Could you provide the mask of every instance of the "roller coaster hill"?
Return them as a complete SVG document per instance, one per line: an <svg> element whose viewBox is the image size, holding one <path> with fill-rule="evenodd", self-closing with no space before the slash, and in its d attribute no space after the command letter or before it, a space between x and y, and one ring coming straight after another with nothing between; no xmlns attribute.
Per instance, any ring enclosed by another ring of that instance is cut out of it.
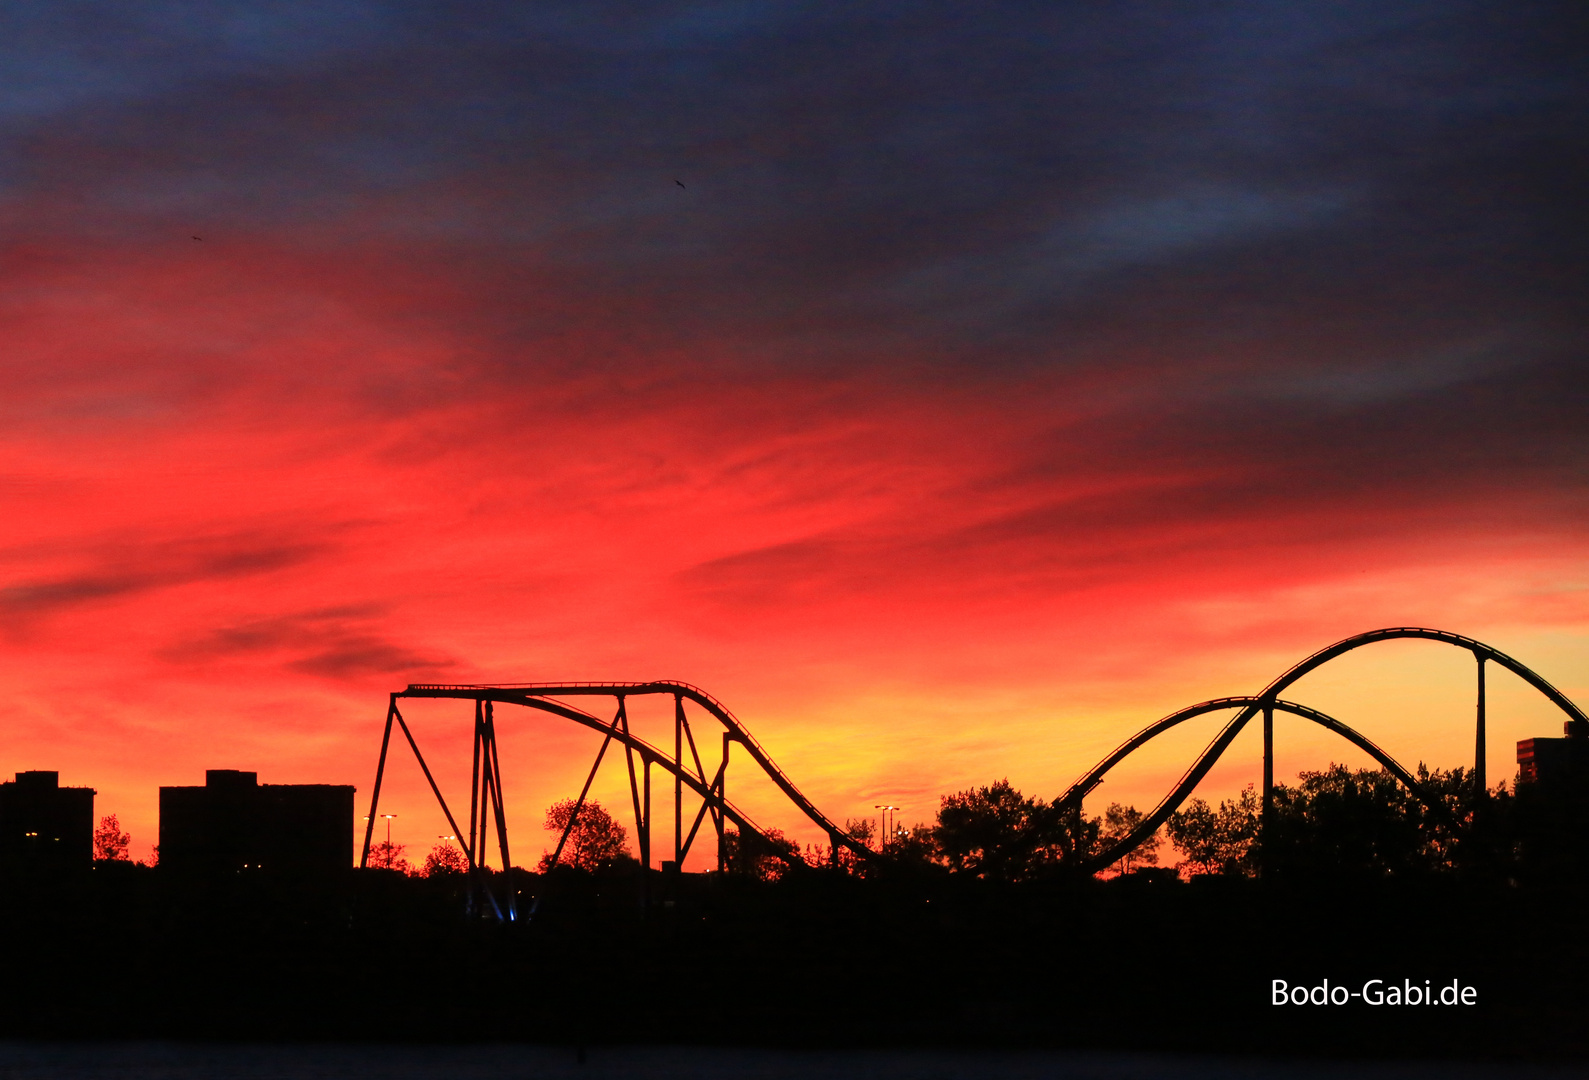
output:
<svg viewBox="0 0 1589 1080"><path fill-rule="evenodd" d="M467 865L470 907L507 922L521 918L519 890L504 883L493 887L488 862L493 832L499 867L512 867L497 731L499 707L509 706L583 726L600 736L599 749L549 862L555 869L604 760L612 752L623 758L639 855L641 902L645 906L653 874L653 775L671 786L671 849L658 868L665 882L685 869L704 826L715 834L717 872L736 843L779 859L796 871L808 867L798 851L728 798L731 760L769 779L793 809L827 835L829 862L880 868L889 862L888 848L849 834L808 799L740 720L712 695L686 682L648 681L489 684L415 684L390 695L360 861L368 868L393 736L399 732L421 770L452 835L459 838ZM1257 694L1210 699L1178 710L1140 730L1082 775L1052 805L1063 813L1080 815L1083 801L1116 767L1156 738L1194 718L1222 712L1231 716L1167 794L1129 832L1091 850L1074 853L1063 869L1085 877L1119 864L1172 818L1250 722L1260 722L1263 734L1262 826L1275 814L1274 716L1281 712L1319 725L1365 753L1435 815L1451 818L1451 801L1361 733L1337 718L1283 696L1301 677L1354 650L1391 640L1425 640L1467 651L1475 661L1476 689L1474 759L1469 774L1474 803L1462 812L1469 820L1483 812L1477 805L1490 797L1486 751L1486 671L1491 664L1513 673L1565 715L1564 738L1535 738L1519 743L1520 779L1540 789L1582 791L1589 783L1589 716L1540 674L1493 647L1459 634L1419 627L1395 627L1352 636L1317 652L1285 671ZM450 699L473 704L472 778L466 812L455 815L402 712L401 703L415 699ZM637 736L630 728L630 703L642 698L672 700L672 747L658 746Z"/></svg>

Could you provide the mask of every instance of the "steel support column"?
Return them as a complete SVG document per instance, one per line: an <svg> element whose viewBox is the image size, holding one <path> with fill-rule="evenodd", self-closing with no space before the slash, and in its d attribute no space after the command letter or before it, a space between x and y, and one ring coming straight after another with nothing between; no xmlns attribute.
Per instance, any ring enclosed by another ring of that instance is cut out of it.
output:
<svg viewBox="0 0 1589 1080"><path fill-rule="evenodd" d="M674 806L674 856L675 872L681 872L683 836L682 822L683 765L682 758L684 713L681 695L675 693L675 763Z"/></svg>
<svg viewBox="0 0 1589 1080"><path fill-rule="evenodd" d="M719 782L717 790L718 808L714 815L717 834L718 868L719 872L724 871L726 866L724 846L724 831L726 799L726 775L732 738L731 733L725 732L723 736L723 752L722 763L719 770Z"/></svg>
<svg viewBox="0 0 1589 1080"><path fill-rule="evenodd" d="M1476 652L1477 667L1476 736L1475 761L1475 781L1477 798L1482 801L1487 795L1486 766L1486 681L1485 656Z"/></svg>
<svg viewBox="0 0 1589 1080"><path fill-rule="evenodd" d="M484 726L488 743L486 759L491 775L491 791L502 866L508 916L509 920L516 920L516 901L511 872L512 867L510 855L499 754L494 723L494 705L488 700L485 707Z"/></svg>
<svg viewBox="0 0 1589 1080"><path fill-rule="evenodd" d="M490 872L485 862L489 844L489 831L498 799L495 777L490 770L491 750L486 731L482 729L482 761L480 819L478 876L480 890L498 921L502 921L504 915L489 877Z"/></svg>
<svg viewBox="0 0 1589 1080"><path fill-rule="evenodd" d="M644 822L639 832L640 860L640 903L643 916L649 906L649 891L651 860L651 759L647 756L642 755L643 795Z"/></svg>
<svg viewBox="0 0 1589 1080"><path fill-rule="evenodd" d="M1273 702L1266 700L1263 712L1263 789L1260 824L1259 849L1262 870L1266 870L1269 860L1269 832L1272 818L1274 795Z"/></svg>
<svg viewBox="0 0 1589 1080"><path fill-rule="evenodd" d="M469 829L468 854L472 865L478 863L480 851L476 844L476 834L479 826L478 817L480 750L480 726L483 703L478 698L475 702L475 712L472 743L471 784L471 809Z"/></svg>
<svg viewBox="0 0 1589 1080"><path fill-rule="evenodd" d="M466 851L468 877L466 893L466 909L471 914L475 914L480 886L480 865L483 853L477 841L477 835L481 826L479 811L480 789L480 733L483 702L476 698L472 739L471 781L469 829Z"/></svg>
<svg viewBox="0 0 1589 1080"><path fill-rule="evenodd" d="M1266 825L1271 815L1274 795L1273 703L1266 703L1263 712L1263 773L1262 820Z"/></svg>

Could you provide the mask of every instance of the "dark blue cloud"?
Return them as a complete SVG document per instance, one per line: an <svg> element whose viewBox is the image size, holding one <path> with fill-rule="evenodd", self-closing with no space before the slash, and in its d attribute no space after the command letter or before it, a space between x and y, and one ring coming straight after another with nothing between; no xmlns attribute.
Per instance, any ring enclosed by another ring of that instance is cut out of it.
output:
<svg viewBox="0 0 1589 1080"><path fill-rule="evenodd" d="M11 92L1 107L11 203L69 194L89 230L326 228L355 217L373 239L477 281L482 308L468 316L505 349L618 322L634 347L726 341L743 356L829 368L886 362L965 377L1140 363L1146 355L1247 388L1278 384L1250 367L1301 371L1290 385L1331 385L1375 365L1355 393L1407 383L1395 370L1505 339L1521 350L1580 334L1585 242L1584 16L1572 4L1427 2L1390 7L1360 2L1301 7L1260 3L1087 5L521 4L66 5L6 15ZM529 265L556 278L552 299L526 311L514 275ZM1232 373L1222 357L1251 356Z"/></svg>

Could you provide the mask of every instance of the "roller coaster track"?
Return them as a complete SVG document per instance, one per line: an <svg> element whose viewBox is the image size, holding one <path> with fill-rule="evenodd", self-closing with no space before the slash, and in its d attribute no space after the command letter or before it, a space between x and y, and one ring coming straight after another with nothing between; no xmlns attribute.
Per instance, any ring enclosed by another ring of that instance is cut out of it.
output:
<svg viewBox="0 0 1589 1080"><path fill-rule="evenodd" d="M387 755L395 722L409 744L455 836L463 834L399 708L399 699L457 699L475 702L475 733L467 841L462 843L470 875L472 904L478 900L500 917L514 919L517 907L511 889L499 901L484 874L488 832L494 824L503 868L511 866L495 730L495 705L514 705L558 716L604 735L601 747L550 861L555 865L570 835L609 745L616 742L625 755L642 869L651 867L651 769L655 766L674 778L674 867L680 869L705 819L710 818L718 836L718 869L724 868L724 826L733 824L743 845L759 839L764 852L797 867L805 864L725 796L731 745L740 743L751 760L800 811L828 835L833 859L843 847L864 861L880 857L829 819L802 793L740 721L712 695L686 682L658 680L645 682L577 682L469 684L415 684L391 695L360 866L368 866ZM1256 695L1217 698L1183 708L1147 726L1119 746L1068 788L1055 803L1079 812L1084 799L1115 766L1162 733L1192 718L1215 712L1237 710L1170 791L1130 834L1075 866L1088 874L1109 867L1149 838L1177 811L1249 722L1262 713L1264 730L1264 804L1266 812L1273 798L1273 713L1289 713L1320 725L1359 747L1417 796L1444 813L1407 769L1369 739L1333 717L1279 696L1297 680L1339 656L1369 644L1394 639L1424 639L1468 650L1477 660L1478 685L1474 774L1480 791L1485 785L1485 664L1491 661L1519 676L1569 716L1569 730L1589 732L1589 717L1550 683L1518 661L1481 642L1455 633L1418 627L1395 627L1359 634L1322 649L1287 670ZM674 699L674 746L671 753L632 734L626 704L631 697L670 696ZM685 708L688 700L722 727L722 759L709 777ZM611 721L561 699L595 697L616 702ZM691 828L684 829L683 804L686 789L701 799ZM645 901L647 873L642 873L642 905Z"/></svg>
<svg viewBox="0 0 1589 1080"><path fill-rule="evenodd" d="M1478 685L1475 762L1476 785L1482 790L1485 784L1485 662L1493 662L1521 677L1580 726L1589 728L1589 717L1553 685L1513 658L1475 639L1444 631L1417 627L1396 627L1372 631L1347 638L1317 652L1285 671L1256 696L1220 698L1182 709L1140 730L1076 781L1055 803L1079 809L1082 799L1101 782L1110 769L1157 736L1191 717L1234 708L1239 710L1188 769L1174 787L1131 833L1087 861L1080 869L1093 872L1113 864L1149 838L1177 811L1250 720L1261 713L1265 714L1264 807L1272 801L1273 777L1272 716L1275 711L1289 712L1317 722L1364 749L1420 798L1424 796L1407 770L1364 737L1338 721L1303 706L1280 700L1279 694L1303 677L1331 660L1363 646L1393 639L1424 639L1448 644L1472 652L1478 664Z"/></svg>
<svg viewBox="0 0 1589 1080"><path fill-rule="evenodd" d="M468 839L462 844L472 882L482 883L474 891L499 917L516 918L516 904L511 892L501 901L483 883L487 832L494 823L503 867L511 866L495 731L495 705L514 705L546 712L592 729L605 737L552 858L554 866L570 835L609 743L618 742L626 757L642 867L650 866L651 800L650 770L654 765L674 778L674 864L681 867L703 822L709 815L717 832L719 869L723 869L725 822L735 825L741 845L759 837L763 852L792 866L806 865L725 796L731 744L739 743L754 763L795 806L828 835L834 859L842 846L864 861L878 856L830 820L801 792L742 723L717 698L686 682L660 680L644 682L577 682L490 684L414 684L391 696L360 866L368 867L386 759L394 722L407 740L455 836L464 835L397 705L400 698L471 700L475 703L475 731ZM632 697L670 695L675 705L675 747L671 754L631 733L626 702ZM690 700L723 727L722 759L710 779L683 705ZM601 696L617 701L611 721L558 699ZM688 834L683 827L683 792L687 788L702 800Z"/></svg>

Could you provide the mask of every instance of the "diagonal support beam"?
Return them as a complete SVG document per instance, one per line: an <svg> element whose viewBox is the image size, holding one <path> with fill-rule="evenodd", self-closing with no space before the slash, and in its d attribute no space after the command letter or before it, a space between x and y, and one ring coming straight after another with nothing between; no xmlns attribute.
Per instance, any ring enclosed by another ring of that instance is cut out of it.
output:
<svg viewBox="0 0 1589 1080"><path fill-rule="evenodd" d="M373 837L373 831L393 723L393 717L397 713L396 694L391 694L372 795L372 800L367 821L366 834L359 865L361 870L366 868Z"/></svg>
<svg viewBox="0 0 1589 1080"><path fill-rule="evenodd" d="M698 752L687 715L683 719L684 730L696 769L697 776L701 782L705 784L705 773L701 758Z"/></svg>
<svg viewBox="0 0 1589 1080"><path fill-rule="evenodd" d="M425 777L452 829L454 836L458 834L458 826L415 741L401 713L393 703L392 713L413 751Z"/></svg>
<svg viewBox="0 0 1589 1080"><path fill-rule="evenodd" d="M556 866L577 819L579 811L583 806L606 750L619 728L620 722L624 717L624 706L621 698L618 711L599 749L594 762L548 864L548 871Z"/></svg>
<svg viewBox="0 0 1589 1080"><path fill-rule="evenodd" d="M721 770L709 790L709 794L704 798L683 846L679 859L681 865L684 858L687 854L705 817L710 810L714 813L714 821L717 820L715 810L714 799L722 783L723 775Z"/></svg>

